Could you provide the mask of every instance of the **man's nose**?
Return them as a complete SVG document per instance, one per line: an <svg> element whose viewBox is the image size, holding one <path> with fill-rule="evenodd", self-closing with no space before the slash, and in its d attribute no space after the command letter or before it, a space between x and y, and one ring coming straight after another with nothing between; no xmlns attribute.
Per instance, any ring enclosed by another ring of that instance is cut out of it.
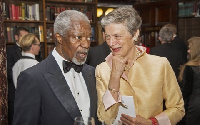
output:
<svg viewBox="0 0 200 125"><path fill-rule="evenodd" d="M83 37L81 41L81 46L84 48L89 48L90 46L90 40L86 40L88 39L85 37Z"/></svg>

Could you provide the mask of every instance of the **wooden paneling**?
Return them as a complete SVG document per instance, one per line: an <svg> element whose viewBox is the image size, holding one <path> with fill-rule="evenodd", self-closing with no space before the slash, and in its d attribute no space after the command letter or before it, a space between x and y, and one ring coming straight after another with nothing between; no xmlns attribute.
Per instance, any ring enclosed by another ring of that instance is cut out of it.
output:
<svg viewBox="0 0 200 125"><path fill-rule="evenodd" d="M156 17L155 15L156 20L155 25L162 25L172 21L171 18L172 20L172 13L171 15L172 11L172 8L169 6L166 6L162 7L155 7L156 11Z"/></svg>
<svg viewBox="0 0 200 125"><path fill-rule="evenodd" d="M162 1L155 2L151 2L139 4L132 5L140 14L142 18L143 23L142 24L142 29L141 34L145 41L143 41L144 44L149 47L153 47L159 45L158 39L158 33L161 27L166 24L169 23L177 24L177 4L175 0L164 0Z"/></svg>

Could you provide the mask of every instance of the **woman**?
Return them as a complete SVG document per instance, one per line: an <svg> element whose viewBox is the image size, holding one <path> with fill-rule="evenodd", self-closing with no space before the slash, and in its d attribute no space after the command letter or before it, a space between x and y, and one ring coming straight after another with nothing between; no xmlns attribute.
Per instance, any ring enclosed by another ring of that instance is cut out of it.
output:
<svg viewBox="0 0 200 125"><path fill-rule="evenodd" d="M187 125L199 125L200 123L200 37L193 37L188 40L189 45L189 49L188 51L189 55L189 59L187 63L181 68L181 73L180 71L179 79L182 83L182 89L183 97L185 104L186 115L185 116L185 122L183 122Z"/></svg>
<svg viewBox="0 0 200 125"><path fill-rule="evenodd" d="M13 73L13 81L16 89L17 87L17 79L20 73L28 68L29 68L37 64L38 63L40 63L35 59L35 55L38 55L40 50L40 42L38 38L37 38L35 34L29 33L21 37L19 41L20 47L21 47L23 51L21 59L16 62L12 69Z"/></svg>
<svg viewBox="0 0 200 125"><path fill-rule="evenodd" d="M170 124L175 125L184 115L184 105L180 89L177 83L175 75L169 63L166 58L146 54L144 47L134 45L139 35L139 31L142 21L140 17L135 9L131 7L121 7L116 9L103 18L101 22L102 25L105 29L105 35L106 41L111 50L111 54L106 57L106 61L97 66L96 69L97 91L98 95L98 107L97 114L100 121L105 121L105 123L109 125L112 123L112 119L116 119L117 115L121 115L121 121L125 124L141 124L150 125L163 124L168 125ZM132 97L128 100L134 100L135 108L135 113L136 117L132 117L128 115L124 114L118 114L118 110L120 106L127 107L122 103L121 96L126 97ZM163 111L163 100L165 101L166 110Z"/></svg>

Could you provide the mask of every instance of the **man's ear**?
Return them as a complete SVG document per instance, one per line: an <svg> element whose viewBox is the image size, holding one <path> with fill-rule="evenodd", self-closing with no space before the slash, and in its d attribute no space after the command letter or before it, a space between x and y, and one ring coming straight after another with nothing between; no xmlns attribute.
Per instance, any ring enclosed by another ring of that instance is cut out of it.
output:
<svg viewBox="0 0 200 125"><path fill-rule="evenodd" d="M20 38L16 35L14 35L16 41L20 40L18 39Z"/></svg>
<svg viewBox="0 0 200 125"><path fill-rule="evenodd" d="M56 33L55 35L56 39L57 42L62 45L62 39L60 34Z"/></svg>
<svg viewBox="0 0 200 125"><path fill-rule="evenodd" d="M158 36L159 41L161 41L163 40L159 37Z"/></svg>

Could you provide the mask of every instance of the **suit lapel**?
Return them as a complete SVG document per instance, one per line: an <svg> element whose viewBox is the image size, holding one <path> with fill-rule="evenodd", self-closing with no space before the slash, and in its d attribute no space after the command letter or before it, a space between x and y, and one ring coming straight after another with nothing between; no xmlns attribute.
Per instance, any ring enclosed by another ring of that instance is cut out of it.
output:
<svg viewBox="0 0 200 125"><path fill-rule="evenodd" d="M72 119L73 119L78 116L81 116L81 114L78 107L76 102L67 83L57 63L52 55L49 55L47 59L47 72L42 73L48 82L51 88L60 102L69 114L71 115Z"/></svg>

